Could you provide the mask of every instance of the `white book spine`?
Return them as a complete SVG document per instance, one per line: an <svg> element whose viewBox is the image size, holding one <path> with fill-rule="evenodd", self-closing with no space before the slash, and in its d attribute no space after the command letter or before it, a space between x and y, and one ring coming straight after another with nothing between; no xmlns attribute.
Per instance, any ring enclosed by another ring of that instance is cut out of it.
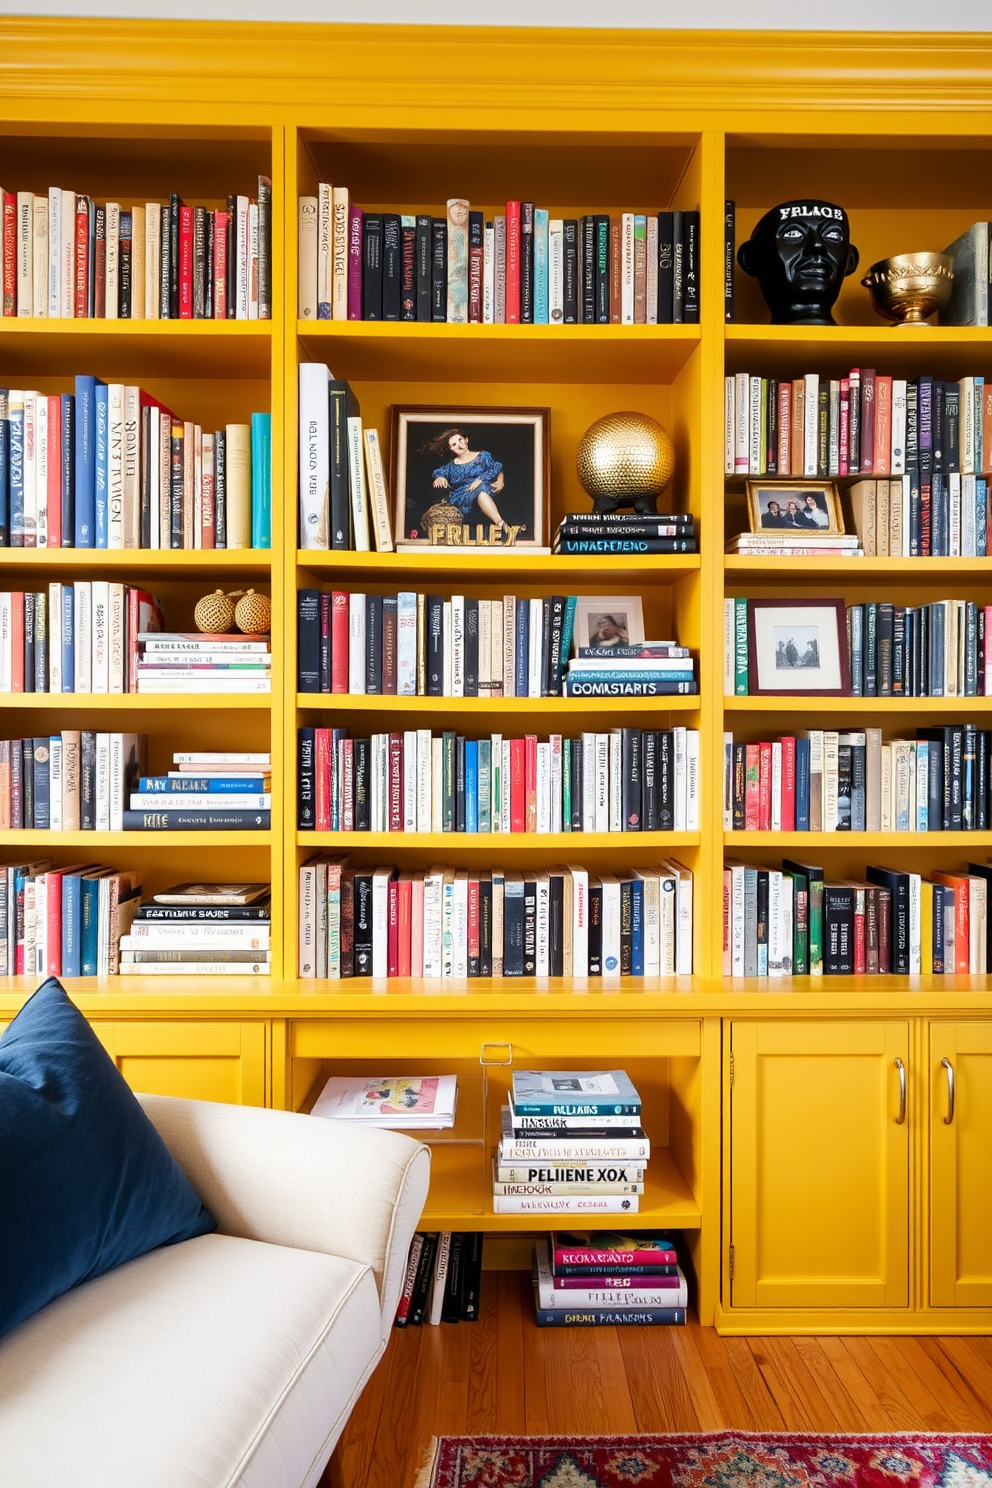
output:
<svg viewBox="0 0 992 1488"><path fill-rule="evenodd" d="M90 693L92 689L92 658L93 638L92 615L92 587L89 581L75 581L74 586L74 692L79 693Z"/></svg>
<svg viewBox="0 0 992 1488"><path fill-rule="evenodd" d="M62 663L62 585L58 582L50 582L48 588L48 648L49 670L49 692L54 694L63 692Z"/></svg>
<svg viewBox="0 0 992 1488"><path fill-rule="evenodd" d="M105 318L110 319L117 319L119 314L119 249L120 207L118 203L108 202L106 206L105 227Z"/></svg>
<svg viewBox="0 0 992 1488"><path fill-rule="evenodd" d="M762 378L752 375L749 380L749 406L747 430L748 434L748 458L747 472L755 477L760 474L763 453L761 433L762 389Z"/></svg>
<svg viewBox="0 0 992 1488"><path fill-rule="evenodd" d="M965 535L963 529L961 477L958 472L948 473L949 521L948 525L949 545L949 556L960 556L965 550L963 546Z"/></svg>
<svg viewBox="0 0 992 1488"><path fill-rule="evenodd" d="M455 978L467 978L468 972L468 876L466 870L458 870L454 876L452 888L452 973Z"/></svg>
<svg viewBox="0 0 992 1488"><path fill-rule="evenodd" d="M363 433L365 452L368 497L372 527L377 552L392 552L394 547L388 507L388 494L378 434L376 428L364 428Z"/></svg>
<svg viewBox="0 0 992 1488"><path fill-rule="evenodd" d="M18 191L16 196L16 308L18 317L29 318L33 316L34 305L33 288L33 241L34 195L30 192Z"/></svg>
<svg viewBox="0 0 992 1488"><path fill-rule="evenodd" d="M724 415L725 419L724 442L724 475L733 475L735 471L735 377L729 374L725 379L725 400Z"/></svg>
<svg viewBox="0 0 992 1488"><path fill-rule="evenodd" d="M634 214L624 212L621 216L621 324L634 324Z"/></svg>
<svg viewBox="0 0 992 1488"><path fill-rule="evenodd" d="M782 745L780 741L772 741L771 749L771 831L781 831L782 803Z"/></svg>
<svg viewBox="0 0 992 1488"><path fill-rule="evenodd" d="M551 746L549 742L538 742L537 747L537 791L536 832L546 834L551 831Z"/></svg>
<svg viewBox="0 0 992 1488"><path fill-rule="evenodd" d="M674 779L675 786L673 803L674 831L686 831L687 811L687 781L686 738L687 730L682 726L677 726L673 731Z"/></svg>
<svg viewBox="0 0 992 1488"><path fill-rule="evenodd" d="M349 467L349 480L355 551L368 552L371 548L368 498L366 490L361 417L350 416L347 420Z"/></svg>
<svg viewBox="0 0 992 1488"><path fill-rule="evenodd" d="M11 630L12 614L12 594L6 591L0 593L0 693L9 693L12 689L12 635Z"/></svg>
<svg viewBox="0 0 992 1488"><path fill-rule="evenodd" d="M599 832L607 832L609 828L609 734L599 732L595 737L595 753L593 782L594 792L594 826L590 829Z"/></svg>
<svg viewBox="0 0 992 1488"><path fill-rule="evenodd" d="M553 325L563 325L564 311L564 266L563 219L551 219L549 223L549 323Z"/></svg>
<svg viewBox="0 0 992 1488"><path fill-rule="evenodd" d="M416 830L420 832L431 832L431 729L417 729L416 778Z"/></svg>
<svg viewBox="0 0 992 1488"><path fill-rule="evenodd" d="M397 595L397 696L416 696L417 686L417 597L415 592L403 591Z"/></svg>
<svg viewBox="0 0 992 1488"><path fill-rule="evenodd" d="M530 598L529 605L528 663L528 687L527 696L531 698L540 698L542 694L542 684L543 680L542 669L544 628L543 623L543 601L539 598Z"/></svg>
<svg viewBox="0 0 992 1488"><path fill-rule="evenodd" d="M431 739L431 763L430 770L431 780L430 807L431 813L429 831L440 833L443 829L443 748L441 739Z"/></svg>
<svg viewBox="0 0 992 1488"><path fill-rule="evenodd" d="M572 878L572 973L574 977L585 977L588 973L588 872L585 868L569 865L567 870Z"/></svg>
<svg viewBox="0 0 992 1488"><path fill-rule="evenodd" d="M160 293L162 208L160 203L150 202L145 204L144 309L145 319L161 319ZM207 271L212 273L212 264Z"/></svg>
<svg viewBox="0 0 992 1488"><path fill-rule="evenodd" d="M679 865L676 914L677 934L676 957L676 975L691 975L693 968L693 877L691 872Z"/></svg>
<svg viewBox="0 0 992 1488"><path fill-rule="evenodd" d="M907 383L905 379L894 379L892 386L891 423L890 468L892 476L903 476L906 470L906 428L907 406Z"/></svg>
<svg viewBox="0 0 992 1488"><path fill-rule="evenodd" d="M62 190L57 187L50 187L48 194L48 265L46 273L46 282L48 291L47 312L49 318L61 318L62 313L61 292L61 220Z"/></svg>
<svg viewBox="0 0 992 1488"><path fill-rule="evenodd" d="M737 373L735 377L734 454L734 473L748 475L750 468L750 421L751 379L747 373Z"/></svg>
<svg viewBox="0 0 992 1488"><path fill-rule="evenodd" d="M431 980L441 978L441 889L443 874L436 869L432 869L425 875L424 882L423 926L423 978Z"/></svg>
<svg viewBox="0 0 992 1488"><path fill-rule="evenodd" d="M317 319L317 309L318 205L316 196L301 195L299 199L298 246L298 317L303 320L313 321Z"/></svg>
<svg viewBox="0 0 992 1488"><path fill-rule="evenodd" d="M962 474L975 474L976 432L976 389L974 376L968 376L959 381L959 418L960 422L959 443L959 465Z"/></svg>
<svg viewBox="0 0 992 1488"><path fill-rule="evenodd" d="M73 318L75 306L74 299L75 267L75 231L76 193L64 188L61 192L61 203L59 233L59 291L61 307L61 318Z"/></svg>
<svg viewBox="0 0 992 1488"><path fill-rule="evenodd" d="M550 876L546 873L539 873L536 882L537 895L536 902L536 941L535 974L541 978L550 975L550 932L551 916L550 893Z"/></svg>
<svg viewBox="0 0 992 1488"><path fill-rule="evenodd" d="M328 184L320 183L318 187L317 230L317 319L332 319L333 229L333 188Z"/></svg>
<svg viewBox="0 0 992 1488"><path fill-rule="evenodd" d="M229 265L229 270L235 272L235 293L236 320L249 320L249 303L250 295L249 272L250 268L249 249L249 202L247 196L240 196L236 196L235 218L235 265Z"/></svg>
<svg viewBox="0 0 992 1488"><path fill-rule="evenodd" d="M805 374L803 470L805 477L816 477L818 465L819 381L818 373Z"/></svg>
<svg viewBox="0 0 992 1488"><path fill-rule="evenodd" d="M317 929L316 899L317 895L317 865L307 864L300 867L299 878L298 945L298 975L302 978L310 979L317 977L316 951Z"/></svg>
<svg viewBox="0 0 992 1488"><path fill-rule="evenodd" d="M108 421L107 432L107 544L108 550L124 550L125 498L124 485L125 473L124 388L122 384L110 383L107 388Z"/></svg>
<svg viewBox="0 0 992 1488"><path fill-rule="evenodd" d="M302 549L325 550L329 548L329 417L328 394L329 370L324 364L303 362L299 368L299 467L300 545Z"/></svg>
<svg viewBox="0 0 992 1488"><path fill-rule="evenodd" d="M456 595L451 597L451 680L450 691L446 688L446 695L454 697L464 697L465 673L465 596Z"/></svg>
<svg viewBox="0 0 992 1488"><path fill-rule="evenodd" d="M783 916L782 901L783 875L779 870L769 869L768 906L768 977L781 977L783 973L783 953L782 944Z"/></svg>
<svg viewBox="0 0 992 1488"><path fill-rule="evenodd" d="M418 735L416 730L405 730L403 736L402 773L402 796L403 830L407 832L417 832L417 785Z"/></svg>
<svg viewBox="0 0 992 1488"><path fill-rule="evenodd" d="M840 380L832 379L829 383L828 451L828 476L832 478L839 476L840 458L839 428L840 424Z"/></svg>
<svg viewBox="0 0 992 1488"><path fill-rule="evenodd" d="M552 734L550 741L550 761L551 817L549 830L553 833L561 833L563 828L563 737L559 734Z"/></svg>
<svg viewBox="0 0 992 1488"><path fill-rule="evenodd" d="M499 799L499 830L504 833L508 833L511 829L510 806L510 742L504 739L500 745L501 757Z"/></svg>
<svg viewBox="0 0 992 1488"><path fill-rule="evenodd" d="M249 201L248 213L248 320L258 320L258 276L259 254L258 217L258 203Z"/></svg>
<svg viewBox="0 0 992 1488"><path fill-rule="evenodd" d="M95 760L95 830L100 831L110 831L110 733L98 732L96 737Z"/></svg>
<svg viewBox="0 0 992 1488"><path fill-rule="evenodd" d="M483 285L483 324L494 324L495 280L495 233L492 223L487 223L484 230Z"/></svg>
<svg viewBox="0 0 992 1488"><path fill-rule="evenodd" d="M49 825L52 830L61 831L63 826L62 794L63 776L63 751L61 735L53 734L49 740Z"/></svg>
<svg viewBox="0 0 992 1488"><path fill-rule="evenodd" d="M696 831L700 830L700 773L701 767L699 730L686 730L685 750L686 778L686 831ZM781 760L781 745L779 751Z"/></svg>
<svg viewBox="0 0 992 1488"><path fill-rule="evenodd" d="M823 819L822 831L835 832L838 826L838 793L839 781L838 732L834 730L823 730L823 764L822 785Z"/></svg>
<svg viewBox="0 0 992 1488"><path fill-rule="evenodd" d="M444 600L442 606L442 697L453 697L454 654L452 600Z"/></svg>
<svg viewBox="0 0 992 1488"><path fill-rule="evenodd" d="M32 246L33 257L32 274L33 303L32 308L34 318L47 318L49 298L48 271L49 265L48 226L48 200L46 196L36 195L33 200Z"/></svg>
<svg viewBox="0 0 992 1488"><path fill-rule="evenodd" d="M608 810L608 831L619 832L623 829L622 806L622 731L614 728L609 734L608 787L609 791Z"/></svg>
<svg viewBox="0 0 992 1488"><path fill-rule="evenodd" d="M362 593L352 593L349 597L349 693L353 695L365 695L366 689L366 595Z"/></svg>

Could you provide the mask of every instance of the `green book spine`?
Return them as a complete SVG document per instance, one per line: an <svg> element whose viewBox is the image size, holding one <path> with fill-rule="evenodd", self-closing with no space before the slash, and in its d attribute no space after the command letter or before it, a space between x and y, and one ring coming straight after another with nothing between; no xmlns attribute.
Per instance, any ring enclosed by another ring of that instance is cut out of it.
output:
<svg viewBox="0 0 992 1488"><path fill-rule="evenodd" d="M809 882L809 966L810 975L823 975L823 879L814 879Z"/></svg>
<svg viewBox="0 0 992 1488"><path fill-rule="evenodd" d="M743 598L735 598L735 695L746 696L749 692L748 659L747 600Z"/></svg>

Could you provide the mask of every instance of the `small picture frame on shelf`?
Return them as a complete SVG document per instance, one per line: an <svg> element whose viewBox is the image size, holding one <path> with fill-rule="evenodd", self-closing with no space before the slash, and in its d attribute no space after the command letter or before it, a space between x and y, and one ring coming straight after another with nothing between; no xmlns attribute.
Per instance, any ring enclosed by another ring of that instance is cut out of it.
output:
<svg viewBox="0 0 992 1488"><path fill-rule="evenodd" d="M816 534L843 534L845 530L837 485L832 481L812 480L778 481L750 479L746 483L749 521L751 532L769 534L789 533Z"/></svg>
<svg viewBox="0 0 992 1488"><path fill-rule="evenodd" d="M748 636L750 693L756 696L788 696L793 695L846 696L850 694L850 678L847 648L846 607L844 599L806 599L750 598L748 602Z"/></svg>
<svg viewBox="0 0 992 1488"><path fill-rule="evenodd" d="M391 469L397 549L458 548L488 550L499 547L548 553L549 465L549 409L449 406L392 406Z"/></svg>
<svg viewBox="0 0 992 1488"><path fill-rule="evenodd" d="M579 596L576 604L573 633L573 655L578 655L580 650L601 651L605 657L614 648L644 643L645 637L641 596L623 595L619 596Z"/></svg>

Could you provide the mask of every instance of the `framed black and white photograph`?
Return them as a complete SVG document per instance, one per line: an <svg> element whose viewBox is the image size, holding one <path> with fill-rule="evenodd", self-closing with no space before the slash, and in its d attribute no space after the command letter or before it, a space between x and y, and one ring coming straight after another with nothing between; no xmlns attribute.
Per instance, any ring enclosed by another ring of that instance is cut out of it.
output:
<svg viewBox="0 0 992 1488"><path fill-rule="evenodd" d="M576 605L573 634L573 654L578 655L581 649L600 651L605 655L615 648L642 643L645 639L641 597L625 595L621 596L579 596Z"/></svg>
<svg viewBox="0 0 992 1488"><path fill-rule="evenodd" d="M548 549L549 461L549 410L540 408L392 406L391 460L395 526L398 549L439 547Z"/></svg>
<svg viewBox="0 0 992 1488"><path fill-rule="evenodd" d="M844 522L836 483L828 481L810 481L778 482L750 480L746 484L750 527L752 532L775 534L831 535L844 533Z"/></svg>
<svg viewBox="0 0 992 1488"><path fill-rule="evenodd" d="M749 688L751 695L781 696L803 694L845 696L851 693L846 632L846 607L843 599L762 599L748 600Z"/></svg>

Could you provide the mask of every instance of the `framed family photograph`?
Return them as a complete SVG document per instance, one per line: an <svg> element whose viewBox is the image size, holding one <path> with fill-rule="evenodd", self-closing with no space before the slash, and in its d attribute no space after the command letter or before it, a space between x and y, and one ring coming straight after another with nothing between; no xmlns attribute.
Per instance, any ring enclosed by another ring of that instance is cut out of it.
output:
<svg viewBox="0 0 992 1488"><path fill-rule="evenodd" d="M837 486L831 481L771 481L749 480L746 485L750 526L752 532L776 534L785 533L801 533L807 538L812 535L843 534L845 530Z"/></svg>
<svg viewBox="0 0 992 1488"><path fill-rule="evenodd" d="M851 692L847 644L846 604L843 599L783 599L761 598L748 600L749 692L756 696L782 696L800 694L828 696L846 696Z"/></svg>
<svg viewBox="0 0 992 1488"><path fill-rule="evenodd" d="M391 456L395 527L398 549L443 547L478 548L508 547L548 551L549 467L549 410L542 408L392 406Z"/></svg>
<svg viewBox="0 0 992 1488"><path fill-rule="evenodd" d="M573 634L573 654L577 656L582 651L601 651L605 656L614 648L642 643L645 639L641 596L624 595L615 597L593 596L579 596L576 605Z"/></svg>

